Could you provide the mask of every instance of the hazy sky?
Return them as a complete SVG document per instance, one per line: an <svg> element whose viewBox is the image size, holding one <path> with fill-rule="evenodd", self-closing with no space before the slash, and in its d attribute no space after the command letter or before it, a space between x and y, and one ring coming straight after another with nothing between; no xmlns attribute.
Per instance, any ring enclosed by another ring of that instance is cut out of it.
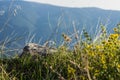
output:
<svg viewBox="0 0 120 80"><path fill-rule="evenodd" d="M120 10L120 0L24 0L27 1L32 1L36 2L47 3L61 6L75 7L97 7L105 9L119 10Z"/></svg>

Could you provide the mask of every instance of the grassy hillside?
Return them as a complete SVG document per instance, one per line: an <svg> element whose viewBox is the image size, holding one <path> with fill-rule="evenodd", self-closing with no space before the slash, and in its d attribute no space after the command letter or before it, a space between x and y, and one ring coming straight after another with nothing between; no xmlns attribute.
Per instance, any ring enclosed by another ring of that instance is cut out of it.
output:
<svg viewBox="0 0 120 80"><path fill-rule="evenodd" d="M66 34L66 37L64 33L63 37L65 42L65 44L60 46L57 48L57 52L55 54L46 56L37 56L36 60L31 57L33 56L25 56L21 58L17 57L17 56L11 59L0 59L0 79L3 80L119 80L120 78L120 25L119 25L113 29L114 33L108 34L106 28L103 26L101 26L101 30L100 31L101 33L97 40L93 42L92 38L90 38L90 36L84 29L83 34L85 38L86 39L78 41L77 38L78 40L77 33L75 37L76 41L76 44L70 48L69 47L69 42L72 40Z"/></svg>

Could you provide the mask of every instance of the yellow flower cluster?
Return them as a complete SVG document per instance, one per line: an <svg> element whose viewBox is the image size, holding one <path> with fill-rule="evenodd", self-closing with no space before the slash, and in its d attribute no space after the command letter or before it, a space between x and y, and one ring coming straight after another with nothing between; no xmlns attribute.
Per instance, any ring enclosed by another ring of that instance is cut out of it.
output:
<svg viewBox="0 0 120 80"><path fill-rule="evenodd" d="M117 40L119 36L118 34L110 34L109 39L110 40Z"/></svg>
<svg viewBox="0 0 120 80"><path fill-rule="evenodd" d="M98 43L100 44L93 44L95 43L87 44L86 42L85 47L83 50L88 54L88 60L90 61L89 63L89 67L93 67L88 69L91 71L95 71L93 72L95 77L99 76L102 71L104 72L108 70L109 69L113 70L114 72L114 68L117 67L115 68L120 70L120 64L119 65L116 66L116 62L117 64L118 62L120 63L120 60L119 62L120 57L119 50L120 52L120 40L119 36L120 38L119 34L115 33L112 34L111 33L108 37L107 35L107 39L101 40L102 41ZM116 31L116 28L113 30Z"/></svg>
<svg viewBox="0 0 120 80"><path fill-rule="evenodd" d="M99 80L99 78L103 77L104 76L108 78L104 78L100 80L108 80L109 80L111 76L113 77L114 75L113 74L120 75L120 64L119 65L120 61L120 35L117 33L115 33L119 31L118 30L117 28L114 28L114 33L110 34L111 35L102 36L101 40L98 40L98 42L92 43L92 40L91 42L87 42L86 40L81 42L80 44L75 44L73 49L76 54L74 58L74 60L78 60L79 61L75 61L80 64L80 69L83 68L83 70L86 66L87 67L89 72L90 72L90 75L96 77L93 79L98 80ZM69 65L68 65L67 69L68 73L68 77L70 77L74 75L76 71L76 69L75 69ZM70 37L65 34L63 34L63 37L66 42L70 42L71 41ZM62 53L64 52L66 48L62 47L61 49L63 49L62 52ZM80 76L81 79L85 78L84 76ZM119 72L119 73L116 74L116 72ZM76 58L77 56L78 58L78 59Z"/></svg>

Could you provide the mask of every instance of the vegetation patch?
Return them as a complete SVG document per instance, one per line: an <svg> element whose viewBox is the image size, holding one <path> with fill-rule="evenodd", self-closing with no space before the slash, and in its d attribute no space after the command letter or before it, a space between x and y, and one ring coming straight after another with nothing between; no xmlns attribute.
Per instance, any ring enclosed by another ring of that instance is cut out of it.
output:
<svg viewBox="0 0 120 80"><path fill-rule="evenodd" d="M57 48L57 52L51 55L45 56L37 56L35 60L33 60L32 56L17 57L10 59L0 59L0 80L119 80L120 78L120 25L119 25L113 29L114 31L114 33L108 34L104 26L101 27L101 33L99 37L95 42L88 34L84 29L83 34L85 38L84 40L78 40L77 41L78 37L75 37L76 41L76 44L74 44L73 48L69 48L69 45L68 45L72 39L65 34L63 34L63 37L65 41L65 43Z"/></svg>

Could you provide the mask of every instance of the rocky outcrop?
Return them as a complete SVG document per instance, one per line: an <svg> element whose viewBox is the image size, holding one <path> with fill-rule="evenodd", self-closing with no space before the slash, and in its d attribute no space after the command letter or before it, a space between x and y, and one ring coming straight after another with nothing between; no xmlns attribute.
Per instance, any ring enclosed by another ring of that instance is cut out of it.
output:
<svg viewBox="0 0 120 80"><path fill-rule="evenodd" d="M32 55L30 56L39 55L46 56L46 55L55 53L56 52L57 52L56 48L52 48L45 46L39 45L35 43L28 43L24 48L22 54L19 56L21 57L25 55Z"/></svg>

